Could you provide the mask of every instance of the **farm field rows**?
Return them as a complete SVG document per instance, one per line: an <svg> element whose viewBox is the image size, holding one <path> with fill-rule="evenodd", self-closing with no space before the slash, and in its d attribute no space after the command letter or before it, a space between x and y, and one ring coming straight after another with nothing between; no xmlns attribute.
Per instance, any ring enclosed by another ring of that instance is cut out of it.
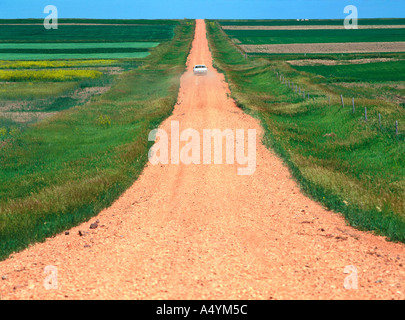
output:
<svg viewBox="0 0 405 320"><path fill-rule="evenodd" d="M165 24L145 23L141 25L136 24L114 25L95 24L81 25L77 24L61 25L59 29L51 31L47 30L41 25L24 24L12 25L3 22L0 26L0 60L39 60L72 59L139 59L147 57L151 48L155 48L162 42L172 40L175 24L171 23Z"/></svg>
<svg viewBox="0 0 405 320"><path fill-rule="evenodd" d="M58 60L75 59L140 59L145 58L151 53L147 52L123 52L101 53L97 52L81 53L17 53L0 53L0 59L5 60L25 60L23 61L32 60L53 60L60 59Z"/></svg>
<svg viewBox="0 0 405 320"><path fill-rule="evenodd" d="M394 132L392 120L405 121L404 107L387 97L375 97L366 85L380 86L401 85L400 81L365 82L362 72L375 63L381 63L380 70L401 68L401 54L363 59L346 56L346 60L332 55L325 61L306 59L286 60L286 56L247 56L224 32L216 21L197 20L195 24L186 20L176 26L174 38L161 44L144 60L116 61L107 67L101 64L68 66L69 62L51 62L66 71L86 69L118 71L109 90L85 104L60 112L54 117L41 121L6 141L0 148L0 254L1 299L265 299L402 299L405 291L404 244L386 241L405 241L405 204L402 196L405 190L404 131ZM251 175L241 176L237 163L218 167L217 147L229 149L229 141L236 150L236 158L247 152L255 167ZM221 140L216 140L212 165L195 161L196 147L205 145L198 136L208 128L224 128ZM299 66L341 68L339 75L342 81L326 78L314 69L299 70ZM53 81L53 91L74 90L73 81ZM47 61L29 61L29 71L46 71ZM205 77L195 75L192 67L204 62L209 70ZM24 62L10 61L4 63L4 71L12 71ZM349 63L357 67L355 80L344 69ZM50 267L57 272L57 278L43 278ZM250 132L234 140L229 131ZM186 151L192 151L193 163L183 161ZM165 160L165 149L171 145L171 163ZM162 162L147 161L158 153ZM189 131L172 130L179 123ZM153 148L150 140L159 141L160 149ZM369 118L364 119L363 107L367 107ZM351 89L360 83L359 91L342 91ZM17 91L22 82L12 82ZM57 288L48 288L57 281ZM377 114L383 115L378 123Z"/></svg>
<svg viewBox="0 0 405 320"><path fill-rule="evenodd" d="M59 18L58 23L62 25L70 24L77 25L134 25L171 25L175 26L179 24L180 20L173 19L169 20L165 19L152 19L154 20L146 19L91 19L69 18ZM43 25L43 19L29 18L31 19L1 19L0 24L10 25L14 24L17 25L25 24L24 25L34 24L35 25Z"/></svg>
<svg viewBox="0 0 405 320"><path fill-rule="evenodd" d="M344 30L343 20L320 20L298 21L291 20L287 21L278 20L226 21L218 21L224 31L245 53L256 55L277 54L290 54L305 55L342 53L396 53L405 52L405 36L404 19L359 19L359 29Z"/></svg>
<svg viewBox="0 0 405 320"><path fill-rule="evenodd" d="M379 62L359 64L350 64L331 66L294 66L295 69L299 71L309 72L315 74L323 76L327 82L339 82L337 81L351 82L359 81L370 82L404 81L403 74L405 74L405 60L397 61Z"/></svg>
<svg viewBox="0 0 405 320"><path fill-rule="evenodd" d="M394 42L405 41L405 28L400 28L398 29L371 29L343 30L331 30L327 29L313 30L225 30L227 35L238 40L238 43L255 45L266 44L281 44L304 43L345 43L368 42Z"/></svg>
<svg viewBox="0 0 405 320"><path fill-rule="evenodd" d="M159 45L159 42L104 42L98 43L90 42L86 43L80 42L77 43L73 42L68 42L64 43L58 42L60 43L0 43L0 50L9 49L38 49L42 50L65 49L85 49L104 48L108 49L113 48L153 48Z"/></svg>
<svg viewBox="0 0 405 320"><path fill-rule="evenodd" d="M163 20L158 23L143 21L142 25L133 24L97 25L65 25L55 30L46 30L43 25L21 24L11 25L2 20L0 40L0 81L3 94L0 94L0 125L3 140L8 138L11 132L15 132L38 120L54 115L58 111L82 104L109 88L116 77L125 70L136 68L152 51L162 43L172 40L177 22ZM70 82L64 91L57 90L57 95L52 90L54 82ZM42 83L50 88L49 90L39 90L38 92L48 91L48 94L35 94L32 89L38 87L37 82ZM27 102L25 92L29 92L29 99ZM14 82L21 82L17 87Z"/></svg>
<svg viewBox="0 0 405 320"><path fill-rule="evenodd" d="M226 25L221 28L224 30L340 30L345 30L344 25L303 25L305 26L299 25L284 25L280 26L266 25L262 26L258 25L257 26L245 25L234 25L228 26ZM405 25L358 25L358 29L394 29L405 28Z"/></svg>
<svg viewBox="0 0 405 320"><path fill-rule="evenodd" d="M260 20L242 20L244 19L237 20L229 19L227 20L217 20L221 26L298 26L335 25L335 26L344 24L343 23L342 19L312 19L308 20L302 19L288 19L280 20L276 19ZM405 25L405 19L401 18L389 18L385 19L384 18L380 19L358 19L359 25Z"/></svg>
<svg viewBox="0 0 405 320"><path fill-rule="evenodd" d="M136 41L153 42L158 42L170 40L173 36L175 25L170 24L154 25L136 25L130 26L126 25L122 26L100 25L72 25L62 26L55 30L50 30L55 32L51 32L45 29L43 25L10 25L0 24L0 42L4 43L33 42L42 42L46 43L61 42L132 42Z"/></svg>
<svg viewBox="0 0 405 320"><path fill-rule="evenodd" d="M210 41L218 67L225 72L230 83L232 95L242 108L260 119L266 131L265 142L283 157L303 189L315 199L334 211L342 212L350 224L361 229L372 230L385 235L394 240L405 241L405 210L403 198L405 191L405 143L405 89L403 80L405 55L400 52L387 54L371 52L359 53L306 54L302 53L274 54L246 55L241 45L233 39L235 32L222 29L223 22L210 21L208 25ZM247 31L246 42L263 41L260 31ZM331 38L323 37L321 31L311 32L319 36L312 38L312 42L320 41L319 45L329 46ZM375 40L372 33L381 34L379 29L357 30L369 34L369 41ZM262 25L263 21L244 21L241 25ZM275 42L293 41L293 38L275 38ZM332 31L335 35L356 30ZM303 41L298 35L303 33L297 30L297 42ZM395 41L396 37L389 39Z"/></svg>
<svg viewBox="0 0 405 320"><path fill-rule="evenodd" d="M162 121L171 111L176 101L180 76L183 72L193 33L194 22L153 21L149 24L118 27L114 26L62 26L57 30L49 30L46 34L36 26L1 26L0 30L18 30L14 36L1 34L1 45L15 51L6 54L17 56L22 54L17 50L42 50L48 53L37 53L43 60L33 61L33 53L24 53L31 58L27 62L9 59L0 61L0 178L0 257L5 258L12 252L23 248L85 220L116 199L139 175L147 159L147 132ZM130 54L144 54L141 59L129 59L123 49L146 50ZM83 51L74 57L83 59L65 59L75 49ZM66 50L63 60L58 60L57 50ZM101 52L92 53L95 47ZM94 56L106 58L94 60Z"/></svg>
<svg viewBox="0 0 405 320"><path fill-rule="evenodd" d="M405 52L405 42L402 41L398 42L362 42L348 43L350 42L342 43L304 43L282 44L243 45L240 45L240 48L249 54L267 55L282 54L286 54L297 55L299 57L312 55L321 54L341 54L341 56L344 54L365 54L376 53L380 54Z"/></svg>

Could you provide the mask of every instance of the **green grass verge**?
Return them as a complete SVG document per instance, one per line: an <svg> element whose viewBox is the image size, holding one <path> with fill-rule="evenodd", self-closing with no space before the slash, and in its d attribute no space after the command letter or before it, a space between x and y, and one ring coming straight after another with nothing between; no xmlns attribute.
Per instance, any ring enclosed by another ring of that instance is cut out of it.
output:
<svg viewBox="0 0 405 320"><path fill-rule="evenodd" d="M174 39L159 46L141 67L121 75L108 92L94 99L90 103L61 112L56 116L36 124L22 133L8 140L0 150L0 258L4 259L13 252L23 249L33 242L41 241L71 227L87 220L109 205L134 182L147 162L147 152L153 143L147 141L150 130L157 127L171 113L176 102L180 79L185 69L186 59L190 49L194 33L194 23L184 22L176 27Z"/></svg>
<svg viewBox="0 0 405 320"><path fill-rule="evenodd" d="M370 230L386 236L391 240L405 242L405 205L403 196L405 192L405 146L403 133L398 136L393 135L394 118L405 124L405 110L398 105L381 100L367 99L356 101L357 107L355 114L351 113L351 101L345 101L350 107L342 108L337 95L341 92L332 91L326 86L313 82L311 78L294 70L286 62L260 58L247 60L216 23L210 20L207 25L210 46L216 67L226 75L233 97L246 112L260 119L265 130L264 143L277 152L288 166L293 176L299 183L303 192L332 210L342 213L350 225L363 230ZM280 82L274 71L282 73L288 78L309 92L316 99L306 100L301 98L285 85ZM377 115L379 112L390 125L390 129L381 130L378 125ZM369 110L369 122L363 120L363 112L365 105ZM328 105L327 95L332 95L331 106ZM334 136L324 136L333 132Z"/></svg>
<svg viewBox="0 0 405 320"><path fill-rule="evenodd" d="M62 95L69 91L76 89L78 84L74 82L33 82L29 83L21 82L16 82L12 83L0 83L0 100L23 100L25 101L55 97Z"/></svg>
<svg viewBox="0 0 405 320"><path fill-rule="evenodd" d="M249 45L270 44L282 44L305 43L341 43L364 42L390 42L405 41L405 28L401 28L397 29L373 29L331 30L224 30L229 37L238 39L243 44Z"/></svg>

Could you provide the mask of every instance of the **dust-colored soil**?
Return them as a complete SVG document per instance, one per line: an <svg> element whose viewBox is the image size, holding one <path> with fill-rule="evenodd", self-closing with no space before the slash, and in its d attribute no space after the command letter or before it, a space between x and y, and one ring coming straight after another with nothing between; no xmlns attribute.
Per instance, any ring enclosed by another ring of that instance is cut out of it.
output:
<svg viewBox="0 0 405 320"><path fill-rule="evenodd" d="M405 287L405 246L349 227L341 216L325 209L302 194L280 159L262 145L257 135L257 170L253 175L243 176L237 174L238 165L186 165L182 164L148 165L139 179L114 204L87 223L71 229L69 235L62 234L27 249L0 263L0 292L3 299L272 299L404 299ZM179 121L180 129L193 128L199 132L203 129L256 129L258 133L262 132L258 121L243 113L228 96L229 90L223 76L213 69L203 21L198 21L194 43L188 62L187 72L182 77L178 102L173 115L160 126L169 133L171 121ZM52 276L43 270L47 266L56 266L58 289L45 289L44 282ZM343 272L357 269L358 289L344 289L345 277L356 275ZM192 66L204 62L211 72L205 77L193 76ZM98 220L98 227L93 230L88 227Z"/></svg>
<svg viewBox="0 0 405 320"><path fill-rule="evenodd" d="M342 25L305 25L301 26L297 25L289 26L244 26L240 25L230 26L221 26L225 30L332 30L345 29L342 21ZM394 29L405 28L405 25L358 25L358 29Z"/></svg>
<svg viewBox="0 0 405 320"><path fill-rule="evenodd" d="M56 114L58 112L31 112L18 111L14 112L0 112L0 117L12 120L13 122L20 123L34 122L42 120L50 117Z"/></svg>
<svg viewBox="0 0 405 320"><path fill-rule="evenodd" d="M339 65L362 64L381 62L386 62L399 61L403 59L387 58L369 58L367 59L361 59L339 60L317 59L309 59L295 60L285 61L292 65L299 66L310 66L325 65L330 66Z"/></svg>
<svg viewBox="0 0 405 320"><path fill-rule="evenodd" d="M108 91L111 87L109 86L101 86L99 87L89 87L82 89L78 89L73 93L72 98L77 99L79 99L79 102L83 102L90 98L92 96L96 95L100 95Z"/></svg>
<svg viewBox="0 0 405 320"><path fill-rule="evenodd" d="M378 52L405 52L405 42L356 42L354 43L312 43L280 44L250 45L239 45L242 49L249 53L304 53L355 53Z"/></svg>

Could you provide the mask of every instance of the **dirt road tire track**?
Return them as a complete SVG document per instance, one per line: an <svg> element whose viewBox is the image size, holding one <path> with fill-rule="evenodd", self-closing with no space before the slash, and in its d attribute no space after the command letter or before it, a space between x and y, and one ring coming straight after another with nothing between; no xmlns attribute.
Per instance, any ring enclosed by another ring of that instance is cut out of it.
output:
<svg viewBox="0 0 405 320"><path fill-rule="evenodd" d="M404 244L386 242L383 238L348 227L341 216L326 210L303 195L280 160L260 143L261 137L257 136L257 170L252 176L238 176L236 170L239 165L148 165L139 179L110 207L88 222L39 244L33 246L0 263L0 294L2 299L377 299L404 299L405 259ZM169 133L171 120L179 121L181 130L186 128L203 129L257 129L258 133L262 132L258 122L242 112L228 96L229 90L223 76L214 70L205 32L205 21L197 21L196 34L188 61L188 70L182 77L179 99L172 116L160 126ZM344 270L347 265L356 266L358 275L358 290L348 290L343 287L346 276ZM57 289L45 290L44 285L44 268L49 265L57 267ZM195 77L192 73L192 65L204 62L211 71L207 77ZM89 229L90 224L99 220L97 229Z"/></svg>

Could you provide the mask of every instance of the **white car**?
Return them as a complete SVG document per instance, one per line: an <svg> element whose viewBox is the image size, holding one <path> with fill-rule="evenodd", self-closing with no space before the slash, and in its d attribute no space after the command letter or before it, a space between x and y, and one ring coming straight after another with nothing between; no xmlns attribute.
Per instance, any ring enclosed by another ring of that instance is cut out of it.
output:
<svg viewBox="0 0 405 320"><path fill-rule="evenodd" d="M193 70L194 72L194 74L199 75L203 75L207 73L208 71L208 70L206 66L201 64L202 65L195 65Z"/></svg>

